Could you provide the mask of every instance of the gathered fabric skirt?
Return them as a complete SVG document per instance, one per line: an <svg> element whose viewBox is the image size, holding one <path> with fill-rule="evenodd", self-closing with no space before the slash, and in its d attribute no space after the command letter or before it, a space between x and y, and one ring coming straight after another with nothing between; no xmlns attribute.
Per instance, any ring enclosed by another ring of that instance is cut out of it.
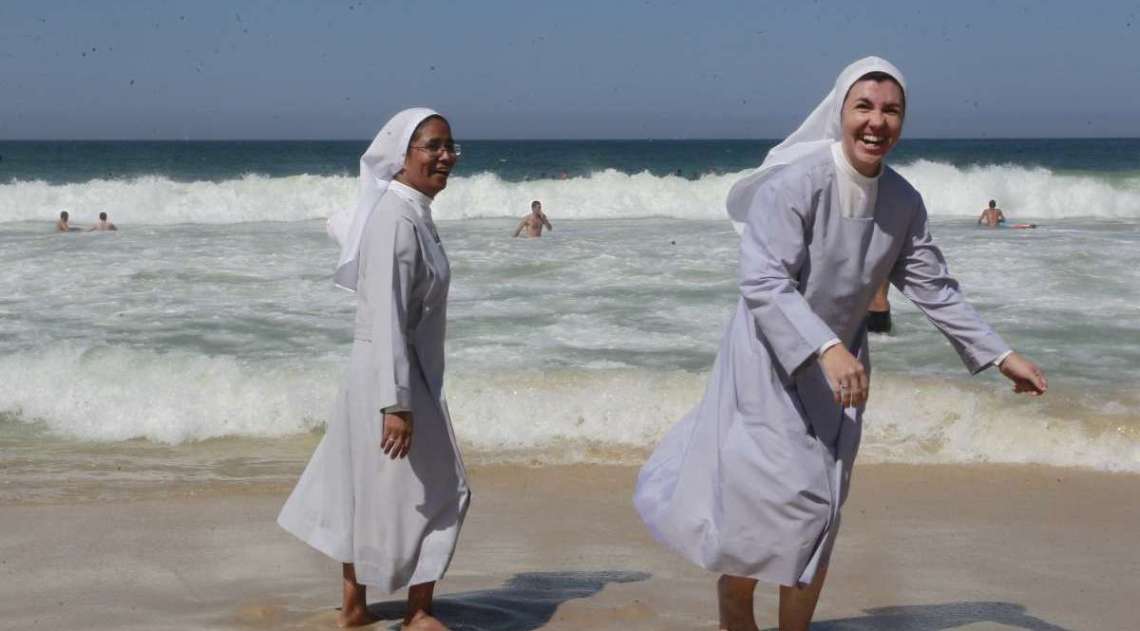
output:
<svg viewBox="0 0 1140 631"><path fill-rule="evenodd" d="M466 475L444 399L433 395L417 366L413 366L412 391L413 435L411 450L405 459L393 460L381 451L382 420L369 367L372 342L355 340L350 368L325 434L278 517L278 525L338 562L355 564L357 582L389 592L442 578L450 563L471 497Z"/></svg>
<svg viewBox="0 0 1140 631"><path fill-rule="evenodd" d="M741 304L723 339L712 374L701 402L669 431L640 471L634 496L635 507L654 537L698 566L723 574L750 577L789 586L810 583L819 569L828 563L839 528L841 507L848 492L852 464L859 446L861 410L839 408L818 366L806 367L794 378L781 375L764 341L758 337L750 312Z"/></svg>

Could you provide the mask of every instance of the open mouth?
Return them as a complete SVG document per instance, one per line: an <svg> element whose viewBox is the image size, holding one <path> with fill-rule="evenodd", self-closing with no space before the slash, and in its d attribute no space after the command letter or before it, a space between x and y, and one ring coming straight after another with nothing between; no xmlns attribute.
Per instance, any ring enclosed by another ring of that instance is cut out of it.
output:
<svg viewBox="0 0 1140 631"><path fill-rule="evenodd" d="M864 134L858 137L859 142L871 150L880 150L885 149L888 145L888 138L884 136L872 134Z"/></svg>

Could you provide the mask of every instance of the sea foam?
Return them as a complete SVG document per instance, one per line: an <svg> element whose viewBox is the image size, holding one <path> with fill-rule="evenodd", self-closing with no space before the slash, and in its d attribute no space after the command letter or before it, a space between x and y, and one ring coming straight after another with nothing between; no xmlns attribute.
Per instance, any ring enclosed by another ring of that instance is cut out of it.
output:
<svg viewBox="0 0 1140 631"><path fill-rule="evenodd" d="M89 223L99 211L107 211L119 224L216 224L320 219L352 203L357 181L353 177L301 175L272 178L255 174L231 180L182 182L155 175L130 179L95 179L84 183L52 184L41 181L12 181L0 185L0 222L54 220L60 210L70 210L76 223ZM600 219L666 217L681 219L723 219L726 192L744 173L704 175L697 179L603 170L584 177L513 182L489 173L453 177L447 190L440 195L433 210L439 220L520 216L528 211L531 200L542 199L550 216L560 219ZM934 216L975 217L989 199L994 199L1014 217L1050 220L1078 217L1129 220L1140 219L1140 175L1092 175L1055 173L1047 169L1007 165L958 167L945 163L920 160L896 168L922 192L929 210Z"/></svg>
<svg viewBox="0 0 1140 631"><path fill-rule="evenodd" d="M59 345L45 352L17 353L0 358L0 409L21 422L41 424L59 436L83 441L110 442L140 438L158 443L177 444L227 437L272 438L319 430L330 416L342 368L333 361L297 365L237 361L233 358L112 348L83 349ZM1135 400L1093 407L1074 404L1063 392L1051 393L1049 401L1014 396L1001 384L986 380L917 378L877 371L874 376L872 401L867 413L860 460L872 462L935 463L1032 463L1140 473L1140 421ZM637 463L700 398L707 377L699 372L616 369L504 372L500 374L448 374L447 397L458 437L473 462L596 463Z"/></svg>

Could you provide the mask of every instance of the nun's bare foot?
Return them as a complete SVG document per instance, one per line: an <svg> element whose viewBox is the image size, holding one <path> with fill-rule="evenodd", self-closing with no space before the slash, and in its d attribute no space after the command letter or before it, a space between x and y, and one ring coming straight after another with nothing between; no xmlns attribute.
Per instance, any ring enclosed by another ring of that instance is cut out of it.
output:
<svg viewBox="0 0 1140 631"><path fill-rule="evenodd" d="M717 581L718 606L721 631L759 631L754 618L753 609L753 595L757 581L751 578L722 575Z"/></svg>
<svg viewBox="0 0 1140 631"><path fill-rule="evenodd" d="M337 620L338 627L343 628L357 627L369 625L379 621L379 619L369 612L366 606L359 606L355 605L342 610L338 613Z"/></svg>
<svg viewBox="0 0 1140 631"><path fill-rule="evenodd" d="M357 582L353 564L342 564L342 587L343 591L342 604L337 617L337 625L342 628L364 626L380 620L368 611L366 600L366 587Z"/></svg>
<svg viewBox="0 0 1140 631"><path fill-rule="evenodd" d="M412 617L402 628L407 631L448 631L446 627L439 621L422 610L415 613Z"/></svg>

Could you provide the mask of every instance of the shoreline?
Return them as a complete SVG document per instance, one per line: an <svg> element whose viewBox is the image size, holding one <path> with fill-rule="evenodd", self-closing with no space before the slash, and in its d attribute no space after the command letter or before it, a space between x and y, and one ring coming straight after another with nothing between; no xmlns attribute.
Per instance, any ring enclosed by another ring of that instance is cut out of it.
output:
<svg viewBox="0 0 1140 631"><path fill-rule="evenodd" d="M830 576L816 617L823 629L1128 629L1134 621L1131 601L1140 586L1140 549L1133 543L1140 513L1140 475L1018 465L882 465L858 466ZM0 519L0 617L17 629L160 629L332 629L339 588L339 566L278 529L273 520L292 485L274 484L189 486L159 498L64 503L4 504ZM473 504L450 572L438 589L437 614L456 629L522 630L715 628L714 575L687 563L652 540L632 509L630 495L637 467L606 465L524 467L498 465L472 467ZM763 629L775 623L775 589L762 584L757 593L757 617ZM398 617L400 597L374 593L369 598L378 613Z"/></svg>

